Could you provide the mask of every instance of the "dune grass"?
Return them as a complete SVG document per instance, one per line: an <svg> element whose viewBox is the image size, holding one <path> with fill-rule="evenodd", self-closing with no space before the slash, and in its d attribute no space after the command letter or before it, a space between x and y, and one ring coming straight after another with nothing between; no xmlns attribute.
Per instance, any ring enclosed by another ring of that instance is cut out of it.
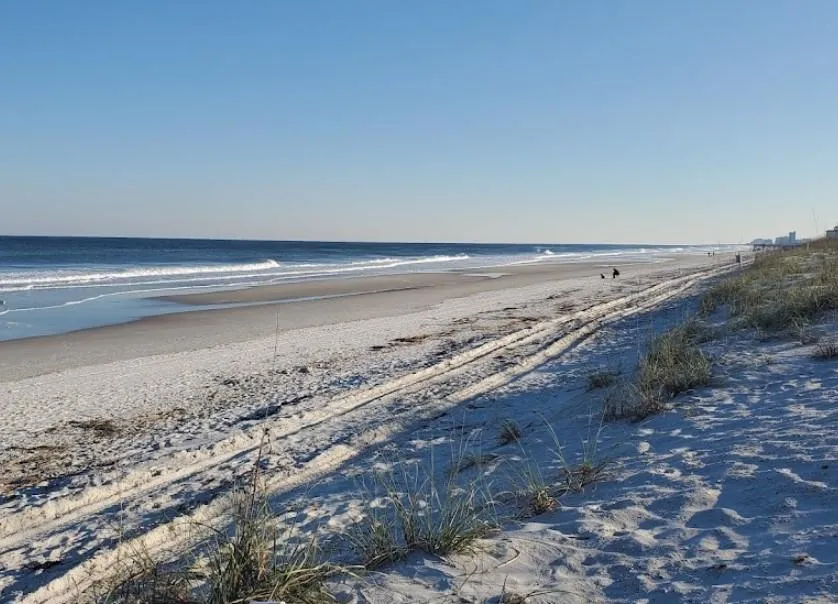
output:
<svg viewBox="0 0 838 604"><path fill-rule="evenodd" d="M731 318L731 326L741 328L753 328L770 333L799 330L803 326L807 326L828 312L838 310L838 242L831 240L820 240L808 246L785 251L763 253L744 271L738 276L724 280L709 291L702 300L701 307L703 314L707 315L720 308L725 308Z"/></svg>
<svg viewBox="0 0 838 604"><path fill-rule="evenodd" d="M417 551L438 555L468 551L477 539L485 536L499 525L489 487L479 478L463 481L457 477L466 467L475 467L477 463L468 463L473 458L465 456L454 462L444 479L437 476L432 463L428 466L406 462L396 462L390 469L377 471L373 475L373 489L366 495L365 515L347 531L348 542L365 567L371 569L402 558L411 552Z"/></svg>
<svg viewBox="0 0 838 604"><path fill-rule="evenodd" d="M606 397L604 415L608 420L626 419L638 421L665 410L671 400L679 394L709 384L711 377L711 361L708 355L702 351L700 344L709 338L709 331L693 317L651 340L641 358L633 380L624 384Z"/></svg>
<svg viewBox="0 0 838 604"><path fill-rule="evenodd" d="M284 528L270 509L265 498L258 493L244 493L236 504L232 534L217 531L206 559L206 581L210 587L206 604L227 604L233 602L253 600L289 600L308 604L329 601L329 597L324 585L327 578L342 571L336 566L327 562L314 535L298 536L292 534L292 529Z"/></svg>
<svg viewBox="0 0 838 604"><path fill-rule="evenodd" d="M516 469L512 477L512 482L521 512L524 517L537 516L556 509L559 505L559 490L556 484L551 483L545 476L544 470L525 454L521 463Z"/></svg>
<svg viewBox="0 0 838 604"><path fill-rule="evenodd" d="M656 338L650 343L647 353L641 360L638 370L637 387L646 396L668 400L683 392L709 383L711 372L710 358L699 347L697 329L691 320L668 331Z"/></svg>
<svg viewBox="0 0 838 604"><path fill-rule="evenodd" d="M284 524L270 506L260 471L265 436L248 481L233 494L229 515L218 524L224 528L202 525L194 527L203 536L187 552L168 552L165 557L172 558L178 555L178 563L162 562L143 549L134 548L115 570L112 580L95 586L89 599L96 604L232 604L254 600L284 600L301 604L317 604L333 601L324 585L329 577L350 572L350 568L329 563L313 533L306 534Z"/></svg>
<svg viewBox="0 0 838 604"><path fill-rule="evenodd" d="M255 600L284 600L306 604L316 604L332 601L325 587L325 580L348 569L328 562L313 535L292 535L292 529L285 528L269 507L262 493L238 492L230 520L232 525L228 531L202 527L210 535L185 554L179 564L166 564L154 559L147 551L134 551L116 570L116 576L110 583L96 586L90 599L98 604L228 604Z"/></svg>
<svg viewBox="0 0 838 604"><path fill-rule="evenodd" d="M709 384L711 376L711 360L699 346L717 335L702 321L717 311L726 311L726 327L736 329L752 328L761 337L772 337L782 334L795 338L803 344L815 344L819 336L810 327L827 313L838 311L838 241L822 240L803 248L760 254L746 270L717 284L701 298L699 316L691 318L652 340L640 360L635 378L606 395L605 414L609 419L640 420L666 409L670 401L680 393ZM819 358L831 358L833 353L838 357L838 347L824 341L813 354Z"/></svg>
<svg viewBox="0 0 838 604"><path fill-rule="evenodd" d="M371 474L372 486L358 493L362 511L357 521L329 538L330 547L324 549L312 529L287 525L271 507L256 463L250 480L235 493L227 517L221 518L217 528L202 525L194 528L204 536L186 551L170 552L163 562L144 551L131 552L111 582L98 585L90 601L99 604L230 604L255 600L316 604L333 601L326 587L329 579L384 567L416 551L437 556L473 551L477 542L520 514L497 510L500 488L486 480L487 463L503 461L496 453L472 454L464 451L476 444L466 438L448 470L437 468L433 456L424 462L399 460L383 465ZM554 444L554 455L534 457L525 453L521 460L515 500L522 504L525 517L558 509L560 496L578 491L603 478L604 463L598 459L597 445L602 427L589 429L582 441L582 453L571 463L551 425L545 421L547 431ZM522 431L509 429L520 442ZM481 471L464 474L470 467Z"/></svg>

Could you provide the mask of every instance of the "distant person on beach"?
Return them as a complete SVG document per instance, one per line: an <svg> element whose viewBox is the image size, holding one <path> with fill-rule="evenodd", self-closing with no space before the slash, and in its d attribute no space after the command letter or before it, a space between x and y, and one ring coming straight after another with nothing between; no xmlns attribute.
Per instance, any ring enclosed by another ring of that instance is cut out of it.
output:
<svg viewBox="0 0 838 604"><path fill-rule="evenodd" d="M601 279L605 279L605 276L602 272L601 275Z"/></svg>
<svg viewBox="0 0 838 604"><path fill-rule="evenodd" d="M621 274L620 273L616 268L613 268L612 277L612 279L614 279Z"/></svg>

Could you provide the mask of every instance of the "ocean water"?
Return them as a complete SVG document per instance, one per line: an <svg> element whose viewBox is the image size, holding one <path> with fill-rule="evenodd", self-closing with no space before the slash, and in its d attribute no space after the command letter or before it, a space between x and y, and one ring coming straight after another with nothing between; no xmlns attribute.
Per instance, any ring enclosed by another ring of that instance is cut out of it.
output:
<svg viewBox="0 0 838 604"><path fill-rule="evenodd" d="M395 243L360 243L122 238L28 237L0 237L0 340L55 334L79 329L119 323L157 314L187 311L183 306L155 299L162 295L281 283L300 280L411 272L498 267L539 262L575 262L600 258L605 262L634 259L649 261L675 253L704 253L711 248L680 246Z"/></svg>

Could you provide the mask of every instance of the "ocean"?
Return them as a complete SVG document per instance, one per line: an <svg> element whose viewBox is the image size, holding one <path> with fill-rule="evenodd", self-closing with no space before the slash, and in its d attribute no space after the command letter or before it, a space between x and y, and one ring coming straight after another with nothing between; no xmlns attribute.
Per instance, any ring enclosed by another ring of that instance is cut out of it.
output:
<svg viewBox="0 0 838 604"><path fill-rule="evenodd" d="M632 259L651 261L665 254L684 252L705 253L712 248L674 246L547 244L370 243L75 237L0 237L0 341L62 333L80 329L120 323L158 314L186 311L185 307L154 298L162 295L281 283L298 280L457 269L474 269L544 262L575 262L600 258L605 262Z"/></svg>

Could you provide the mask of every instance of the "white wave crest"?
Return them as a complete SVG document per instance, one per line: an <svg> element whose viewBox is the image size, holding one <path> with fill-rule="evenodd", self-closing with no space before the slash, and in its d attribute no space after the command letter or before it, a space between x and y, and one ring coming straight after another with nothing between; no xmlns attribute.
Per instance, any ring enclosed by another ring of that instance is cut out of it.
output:
<svg viewBox="0 0 838 604"><path fill-rule="evenodd" d="M85 272L66 270L47 273L12 274L0 278L0 288L32 289L34 287L46 287L56 285L82 286L104 282L114 282L147 277L156 277L165 278L196 275L205 275L229 273L243 273L259 271L273 268L277 268L281 265L275 260L266 260L258 263L253 263L226 265L194 266L153 266L109 271Z"/></svg>
<svg viewBox="0 0 838 604"><path fill-rule="evenodd" d="M111 287L126 285L131 287L179 283L222 282L242 279L277 278L296 278L315 277L348 273L380 270L413 265L455 262L470 259L467 254L450 256L442 255L407 258L379 258L342 263L300 264L282 265L274 259L256 263L201 266L154 266L106 271L87 272L67 270L52 271L47 273L16 273L0 275L0 291L11 292L38 289L57 289Z"/></svg>

